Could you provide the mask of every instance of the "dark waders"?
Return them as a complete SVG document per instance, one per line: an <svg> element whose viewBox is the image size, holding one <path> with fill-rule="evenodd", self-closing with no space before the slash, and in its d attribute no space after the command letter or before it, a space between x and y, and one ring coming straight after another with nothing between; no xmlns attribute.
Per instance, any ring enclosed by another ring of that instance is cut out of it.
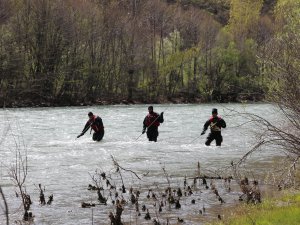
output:
<svg viewBox="0 0 300 225"><path fill-rule="evenodd" d="M102 131L96 132L93 134L93 140L96 141L101 141L104 135L104 130L100 130Z"/></svg>
<svg viewBox="0 0 300 225"><path fill-rule="evenodd" d="M150 142L151 141L157 142L158 132L158 127L154 126L150 126L149 128L148 126L147 132L147 136Z"/></svg>
<svg viewBox="0 0 300 225"><path fill-rule="evenodd" d="M207 137L207 142L206 140L205 145L209 146L213 140L216 140L216 146L221 146L221 144L223 140L222 136L220 131L216 131L209 133L209 135Z"/></svg>

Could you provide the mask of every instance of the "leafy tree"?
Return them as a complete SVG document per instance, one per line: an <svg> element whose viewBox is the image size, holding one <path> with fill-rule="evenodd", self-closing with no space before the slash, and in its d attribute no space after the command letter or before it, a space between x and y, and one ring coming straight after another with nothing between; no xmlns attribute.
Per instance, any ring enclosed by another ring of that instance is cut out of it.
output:
<svg viewBox="0 0 300 225"><path fill-rule="evenodd" d="M228 27L230 31L234 36L236 41L242 41L249 37L253 36L256 32L257 27L259 19L261 8L262 8L263 0L242 0L244 1L236 0L231 0L230 3L230 15Z"/></svg>
<svg viewBox="0 0 300 225"><path fill-rule="evenodd" d="M226 95L246 89L248 93L260 91L264 86L266 70L264 60L260 58L260 67L258 70L256 54L259 47L265 46L274 33L270 16L259 20L259 12L262 0L248 1L231 1L231 15L229 24L224 30L216 20L214 10L221 10L223 6L228 5L226 0L196 1L178 1L172 2L157 0L153 1L129 0L122 1L112 0L101 1L95 0L67 0L62 2L58 0L51 1L45 0L2 0L1 4L0 17L0 69L1 105L5 102L9 105L73 105L99 102L106 100L119 102L121 99L155 101L160 98L175 97L181 95L187 98L199 97L206 99L221 100L226 101ZM261 74L260 87L257 87L257 74ZM238 59L229 56L237 50ZM258 23L262 24L266 29L259 29ZM217 4L221 3L222 7L218 9ZM254 80L254 85L249 85Z"/></svg>

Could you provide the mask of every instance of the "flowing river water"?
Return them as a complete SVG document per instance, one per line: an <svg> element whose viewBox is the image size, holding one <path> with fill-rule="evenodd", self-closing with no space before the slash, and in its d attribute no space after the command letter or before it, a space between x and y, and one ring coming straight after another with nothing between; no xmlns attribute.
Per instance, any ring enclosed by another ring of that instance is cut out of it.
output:
<svg viewBox="0 0 300 225"><path fill-rule="evenodd" d="M181 197L181 208L176 210L173 205L164 208L159 214L154 199L147 199L148 190L152 189L157 195L167 187L169 181L172 188L183 187L184 177L190 178L197 176L197 165L199 161L201 174L208 173L214 171L226 172L226 168L230 167L231 161L236 161L244 155L255 143L254 134L259 128L250 123L244 123L248 120L230 110L254 113L271 120L276 119L278 116L273 106L268 104L192 104L170 105L154 105L154 111L159 112L164 111L165 122L159 127L158 143L148 142L145 134L139 137L142 130L142 122L147 112L147 105L124 105L77 107L0 109L0 184L6 197L9 207L11 224L22 217L21 208L21 200L14 194L17 190L9 176L9 169L14 166L16 158L16 150L20 150L21 154L27 155L28 173L25 184L26 190L32 199L31 211L33 212L35 224L66 224L70 225L79 224L110 224L108 216L110 212L115 212L115 207L112 203L112 198L108 197L107 191L103 194L108 198L107 205L98 205L97 192L88 190L88 185L93 184L92 177L102 172L106 173L118 188L122 186L120 174L116 172L111 156L117 161L122 168L135 172L141 179L139 179L130 171L121 170L122 179L126 188L123 198L128 202L124 208L122 219L126 224L153 224L152 219L157 218L162 224L166 224L166 218L169 218L169 224L177 224L178 217L184 219L186 224L200 224L208 218L213 217L213 212L220 213L220 204L211 190L207 190L201 186L193 190L193 195ZM204 145L207 134L200 136L203 125L210 116L213 107L218 108L219 114L227 123L227 128L222 130L223 140L222 147L216 147L214 142L208 147ZM105 128L105 134L102 142L93 142L89 132L80 138L76 140L88 118L86 114L90 111L102 117ZM228 192L224 186L224 182L217 183L220 194L225 202L225 206L235 202L240 194L238 190ZM251 161L264 164L272 161L274 153L268 149L257 154L252 154ZM129 201L129 187L141 191L140 211L142 216L137 216L136 207ZM40 205L38 184L42 184L46 198L53 193L54 200L51 205ZM151 216L151 221L144 220L145 212L141 211L142 204L146 205ZM81 202L96 203L96 207L88 208L81 208ZM0 208L0 224L4 224L5 218ZM206 207L204 216L198 213ZM191 185L194 180L188 178L187 182ZM121 199L122 191L117 190ZM103 187L107 187L104 180ZM196 204L190 203L194 199Z"/></svg>

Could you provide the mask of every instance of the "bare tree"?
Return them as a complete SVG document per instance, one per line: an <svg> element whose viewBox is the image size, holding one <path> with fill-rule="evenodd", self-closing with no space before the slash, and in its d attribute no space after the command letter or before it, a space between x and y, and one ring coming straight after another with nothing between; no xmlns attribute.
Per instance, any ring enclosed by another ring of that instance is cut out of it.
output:
<svg viewBox="0 0 300 225"><path fill-rule="evenodd" d="M241 162L245 160L249 155L258 150L268 147L276 151L280 151L285 153L289 162L289 166L285 161L285 168L281 174L282 179L279 180L279 188L293 185L293 179L291 179L297 170L297 166L299 166L300 150L300 80L299 71L300 73L300 46L299 48L300 38L298 34L291 32L287 35L280 33L278 37L272 39L264 50L263 54L270 81L268 98L270 102L276 106L280 115L278 119L271 121L255 114L244 113L254 124L262 130L257 136L257 144L242 158Z"/></svg>
<svg viewBox="0 0 300 225"><path fill-rule="evenodd" d="M14 145L13 152L15 155L14 160L11 164L9 174L11 179L18 189L18 194L16 195L21 197L24 213L23 219L27 221L31 219L32 218L32 214L28 212L30 208L31 203L30 195L28 195L25 188L25 184L28 172L27 148L24 142L23 137L24 136L20 135L12 134L13 143Z"/></svg>
<svg viewBox="0 0 300 225"><path fill-rule="evenodd" d="M4 203L4 208L3 210L5 214L6 220L6 224L8 225L9 223L9 214L8 207L5 196L1 187L0 185L0 196L2 197L3 205ZM1 207L2 209L2 206Z"/></svg>

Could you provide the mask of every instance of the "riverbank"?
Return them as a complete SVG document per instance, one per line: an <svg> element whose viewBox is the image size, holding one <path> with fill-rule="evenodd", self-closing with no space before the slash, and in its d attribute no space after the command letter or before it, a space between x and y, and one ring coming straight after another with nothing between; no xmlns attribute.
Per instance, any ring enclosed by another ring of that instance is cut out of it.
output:
<svg viewBox="0 0 300 225"><path fill-rule="evenodd" d="M220 215L221 221L216 221L208 224L213 225L241 225L265 224L280 225L285 224L292 225L296 225L300 224L300 194L299 190L295 191L290 190L287 192L277 192L276 196L269 198L264 199L262 203L257 205L249 204L241 204L236 206L232 208L227 209L224 213L224 215Z"/></svg>
<svg viewBox="0 0 300 225"><path fill-rule="evenodd" d="M212 99L208 99L203 97L191 97L187 96L169 97L158 97L154 99L148 99L142 98L129 100L123 97L104 97L100 99L92 100L66 99L32 98L28 98L12 99L4 101L3 98L0 102L0 108L11 108L34 107L54 107L77 106L84 106L107 105L123 105L146 104L189 104L212 103L216 102L221 103L243 103L247 102L249 103L256 102L260 102L264 101L264 96L260 94L251 94L246 94L233 97L227 96L229 95L223 96L217 101Z"/></svg>
<svg viewBox="0 0 300 225"><path fill-rule="evenodd" d="M43 100L39 101L33 100L18 100L7 103L3 103L1 107L11 108L32 107L55 107L76 106L84 106L107 105L124 105L147 104L182 104L195 103L193 104L200 103L204 103L206 102L201 99L193 99L177 98L167 99L145 100L130 100L119 98L105 98L101 99L94 100L76 101L59 100L51 101L47 101Z"/></svg>
<svg viewBox="0 0 300 225"><path fill-rule="evenodd" d="M262 180L259 189L261 192L261 203L255 204L248 204L244 201L234 205L225 208L220 214L219 218L215 218L212 222L208 222L209 225L254 225L252 224L261 225L284 225L282 224L291 225L296 225L300 224L300 174L297 165L296 167L296 171L293 176L293 180L292 185L285 189L280 188L276 183L271 184L267 184L267 174L259 176ZM265 164L263 168L279 168L277 163L280 158L275 157L273 166Z"/></svg>

